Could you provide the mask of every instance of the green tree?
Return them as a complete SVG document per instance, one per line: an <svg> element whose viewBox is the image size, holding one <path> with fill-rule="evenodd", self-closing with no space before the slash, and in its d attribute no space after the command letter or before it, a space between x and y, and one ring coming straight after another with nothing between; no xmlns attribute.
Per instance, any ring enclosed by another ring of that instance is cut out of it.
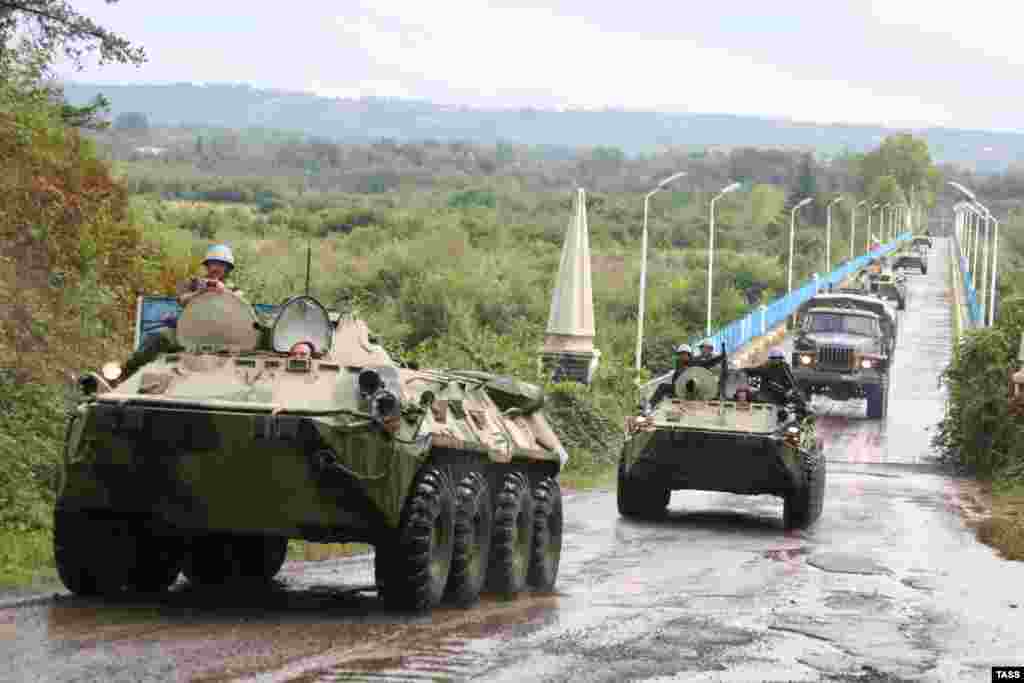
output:
<svg viewBox="0 0 1024 683"><path fill-rule="evenodd" d="M814 163L813 156L809 153L805 153L801 158L796 181L796 191L800 198L814 196L817 191L817 185L814 172Z"/></svg>
<svg viewBox="0 0 1024 683"><path fill-rule="evenodd" d="M933 165L927 143L922 139L916 138L910 134L897 134L886 138L879 148L864 156L860 163L864 187L870 189L875 187L880 178L889 177L894 179L903 197L909 197L912 192L922 192L935 189L941 178Z"/></svg>
<svg viewBox="0 0 1024 683"><path fill-rule="evenodd" d="M75 10L67 0L0 0L0 62L4 61L1 55L15 49L11 44L17 35L28 48L53 58L59 50L75 64L80 67L83 59L87 54L97 54L100 64L112 63L141 64L146 60L144 49L131 44L127 39L99 25L88 17ZM118 0L106 0L107 4L114 4Z"/></svg>

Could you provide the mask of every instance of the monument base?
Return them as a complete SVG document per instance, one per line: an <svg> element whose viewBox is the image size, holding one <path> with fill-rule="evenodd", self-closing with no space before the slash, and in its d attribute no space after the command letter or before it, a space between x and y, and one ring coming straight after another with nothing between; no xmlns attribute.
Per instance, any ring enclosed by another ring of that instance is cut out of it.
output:
<svg viewBox="0 0 1024 683"><path fill-rule="evenodd" d="M599 362L600 351L594 349L586 352L574 352L564 351L554 352L542 351L539 360L541 372L554 381L573 381L588 385L590 384Z"/></svg>

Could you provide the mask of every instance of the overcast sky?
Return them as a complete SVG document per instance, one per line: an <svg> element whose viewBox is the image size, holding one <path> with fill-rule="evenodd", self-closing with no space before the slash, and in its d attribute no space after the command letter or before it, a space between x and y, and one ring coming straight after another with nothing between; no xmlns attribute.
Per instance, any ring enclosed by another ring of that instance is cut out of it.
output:
<svg viewBox="0 0 1024 683"><path fill-rule="evenodd" d="M100 0L76 0L73 6L145 48L150 60L140 68L90 65L81 73L61 68L63 77L95 83L234 82L345 97L376 95L427 99L440 103L508 107L616 107L630 109L768 115L806 121L1023 130L1024 4L1003 0L808 0L697 2L623 2L619 0L510 1L436 0L303 0L269 3L235 0L123 0L112 6Z"/></svg>

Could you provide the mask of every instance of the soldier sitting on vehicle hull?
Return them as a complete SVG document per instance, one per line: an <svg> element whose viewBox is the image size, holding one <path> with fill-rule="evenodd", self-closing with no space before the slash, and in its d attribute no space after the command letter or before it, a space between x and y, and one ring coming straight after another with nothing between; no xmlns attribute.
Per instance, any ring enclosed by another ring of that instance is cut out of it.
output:
<svg viewBox="0 0 1024 683"><path fill-rule="evenodd" d="M241 297L241 294L235 286L225 279L234 268L234 260L231 248L226 243L209 247L202 263L206 269L206 277L192 277L179 284L176 293L177 303L184 308L197 297L208 292L225 292ZM154 360L162 353L170 353L181 349L177 341L175 323L172 318L164 321L166 325L157 332L146 337L138 350L134 352L124 364L123 371L116 383L121 383L144 365Z"/></svg>
<svg viewBox="0 0 1024 683"><path fill-rule="evenodd" d="M722 362L724 354L720 354L716 356L701 356L696 359L692 359L692 348L687 344L682 344L674 348L676 356L676 367L669 383L663 383L658 386L651 400L651 406L655 405L665 397L676 397L676 382L681 374L692 367L710 368ZM710 341L706 340L706 346L710 346Z"/></svg>

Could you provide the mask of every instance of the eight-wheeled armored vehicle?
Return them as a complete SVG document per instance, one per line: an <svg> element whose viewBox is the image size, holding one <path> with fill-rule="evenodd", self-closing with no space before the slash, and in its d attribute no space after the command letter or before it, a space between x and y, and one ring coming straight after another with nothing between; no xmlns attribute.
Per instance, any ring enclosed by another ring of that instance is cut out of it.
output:
<svg viewBox="0 0 1024 683"><path fill-rule="evenodd" d="M804 312L793 345L793 373L799 386L808 396L825 395L835 400L846 401L855 398L864 398L867 402L867 417L872 419L883 418L887 415L892 340L883 330L881 315L860 308L831 306L811 307Z"/></svg>
<svg viewBox="0 0 1024 683"><path fill-rule="evenodd" d="M667 397L652 405L649 401L659 384L672 381L670 374L643 387L639 414L626 419L626 441L622 449L618 468L617 501L621 516L652 519L664 514L672 490L710 490L752 495L765 494L780 496L784 502L784 527L801 528L813 524L822 512L826 467L821 445L816 438L814 417L788 366L780 360L757 367L730 369L724 365L716 372L698 367L684 370L675 381L675 397Z"/></svg>
<svg viewBox="0 0 1024 683"><path fill-rule="evenodd" d="M268 580L282 567L289 538L321 542L364 542L374 545L377 586L384 598L403 608L428 609L446 598L456 604L471 604L484 588L509 596L525 589L552 590L559 568L562 533L562 504L558 475L568 456L542 411L544 396L539 388L508 377L473 371L417 370L396 363L382 347L371 342L366 323L351 315L332 315L312 296L293 297L276 309L272 325L261 328L251 305L229 293L208 292L195 298L177 318L177 352L162 354L113 387L97 372L79 378L82 398L71 414L55 516L54 549L60 578L77 594L111 593L127 588L162 591L182 572L193 583L220 585L247 579ZM292 353L304 341L312 353Z"/></svg>

